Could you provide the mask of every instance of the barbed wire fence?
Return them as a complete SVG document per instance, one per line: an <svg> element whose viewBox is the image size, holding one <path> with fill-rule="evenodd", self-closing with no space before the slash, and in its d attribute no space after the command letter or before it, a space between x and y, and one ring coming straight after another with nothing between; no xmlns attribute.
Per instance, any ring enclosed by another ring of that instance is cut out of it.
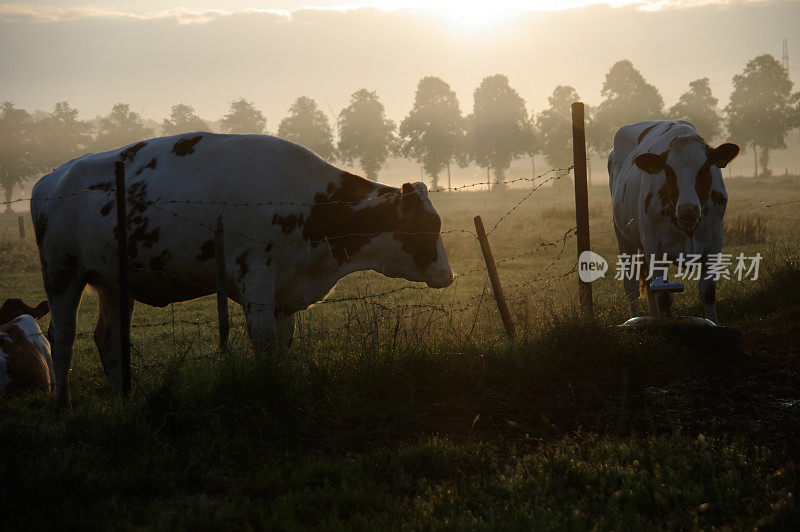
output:
<svg viewBox="0 0 800 532"><path fill-rule="evenodd" d="M301 346L323 339L345 343L355 338L376 335L376 322L385 323L389 320L406 334L421 335L437 324L477 308L486 306L486 293L460 298L457 290L451 291L449 300L435 302L407 302L404 297L409 293L429 294L430 288L419 284L405 283L401 286L373 291L369 285L351 295L334 295L316 303L314 307L340 306L338 321L333 327L310 326L305 317L301 317L296 328L295 342ZM211 236L215 227L205 221L196 219L176 210L176 206L190 205L195 206L257 207L298 206L311 207L327 204L356 203L340 201L309 203L270 201L233 203L218 201L202 201L182 200L152 201L135 197L128 194L127 199L128 204L156 210L166 215L201 228ZM555 249L559 252L541 272L531 272L532 277L524 283L509 286L509 297L522 297L521 290L535 282L565 278L575 270L556 275L551 273L552 268L561 261L565 245L576 234L573 227L561 236L538 244L535 248L496 260L498 266L510 265L526 258ZM571 167L552 169L535 177L506 180L507 184L529 182L533 184L529 190L522 189L524 196L509 209L501 214L493 224L489 234L493 232L539 190L545 185L569 176ZM315 241L264 240L235 229L226 228L226 232L247 240L262 252L269 246L292 246L307 247L314 244L335 245L335 239L379 236L380 232L351 233L329 237ZM129 327L138 332L156 329L173 330L177 327L211 328L218 323L218 318L194 320L176 317L173 310L171 318L159 321L133 322ZM146 272L179 279L207 293L216 292L216 286L209 286L180 273L143 267L133 262L129 267L130 273ZM95 187L77 192L40 198L22 198L1 203L6 204L27 201L60 201L73 199L85 194L106 194L113 198L114 187ZM143 362L139 346L134 338L132 364L134 374L169 365L168 361ZM461 234L475 239L475 252L479 253L476 231L468 228L446 228L438 234L445 235ZM455 273L454 280L456 287L466 279L487 271L486 265ZM432 189L429 194L487 187L489 181L479 181L446 189ZM182 357L184 361L212 360L220 357L218 352ZM245 321L245 312L241 309L231 314L231 320L240 323ZM241 306L263 305L263 310L274 312L274 307L262 302L248 301ZM94 330L78 330L75 338L87 338L94 334ZM81 382L81 376L70 376L70 383ZM424 232L405 231L400 233L412 235ZM254 252L249 260L254 261L260 256ZM401 301L387 301L401 297Z"/></svg>
<svg viewBox="0 0 800 532"><path fill-rule="evenodd" d="M422 338L431 332L433 327L446 327L468 340L473 334L481 312L488 312L487 281L481 293L459 297L459 285L480 275L486 275L492 267L507 267L544 253L549 259L543 267L526 272L526 279L503 287L506 299L523 304L533 296L532 285L539 283L549 286L574 276L578 267L577 261L565 262L565 248L582 231L579 223L556 237L542 242L530 249L500 258L491 265L475 267L455 274L453 289L444 292L434 301L430 302L430 288L417 284L405 283L400 286L373 291L369 283L357 287L355 293L328 297L314 304L310 312L298 314L293 342L302 349L311 349L323 342L341 345L343 350L353 343L377 345L383 332L396 344L399 336ZM277 201L233 202L187 199L148 200L131 194L129 189L126 203L140 210L152 209L166 216L202 229L211 239L218 227L179 210L180 206L241 208L290 207L318 207L328 205L353 205L386 199L386 195L354 200L337 200L314 202ZM534 177L506 180L506 184L531 183L531 189L513 189L522 191L520 199L498 216L485 235L490 237L545 185L554 183L575 171L575 178L580 179L578 169L586 164L585 159L565 168L552 169ZM273 247L306 247L325 244L330 252L340 239L378 236L386 232L362 232L334 235L315 240L261 239L237 228L225 227L225 233L250 242L256 251L248 259L252 263ZM176 328L211 329L222 322L220 318L192 320L175 316L175 304L170 304L171 317L160 321L134 322L130 326L134 331L169 330L176 342ZM203 293L213 294L220 288L219 282L209 285L182 273L133 264L128 273L148 273L175 279L193 286ZM158 368L169 367L175 361L165 359L147 360L142 356L142 350L135 339L131 342L133 379L138 380L142 374ZM113 195L118 190L111 184L50 197L23 198L0 202L4 206L25 201L63 201L89 194ZM246 323L246 311L276 312L274 303L259 301L239 301L242 307L227 319L238 324ZM398 234L464 235L475 239L474 253L479 254L479 235L471 228L448 228L437 233L410 231L390 231ZM201 362L220 359L220 352L212 348L190 356L188 351L176 357L179 361ZM453 192L490 186L491 181L479 181L469 184L429 190L429 194ZM727 211L733 213L800 203L800 199L779 202ZM454 321L473 311L468 328L457 328ZM93 330L76 331L76 337L83 338L94 334ZM70 383L80 382L90 377L70 375ZM424 294L428 301L411 300L410 294ZM335 306L337 312L324 314L318 310ZM612 233L613 229L595 231L596 236ZM241 326L234 329L247 344ZM585 229L588 238L588 206ZM393 195L403 197L403 192L397 191Z"/></svg>

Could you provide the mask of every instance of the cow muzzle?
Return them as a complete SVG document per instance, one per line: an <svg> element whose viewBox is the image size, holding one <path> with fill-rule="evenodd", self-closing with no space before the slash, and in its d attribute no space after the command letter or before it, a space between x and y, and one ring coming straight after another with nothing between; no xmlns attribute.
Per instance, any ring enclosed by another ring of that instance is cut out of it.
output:
<svg viewBox="0 0 800 532"><path fill-rule="evenodd" d="M454 277L450 268L446 268L436 272L428 277L425 281L428 287L433 288L445 288L451 285L453 282Z"/></svg>
<svg viewBox="0 0 800 532"><path fill-rule="evenodd" d="M677 205L676 214L678 225L683 229L693 229L699 224L700 210L699 206L692 204L686 205Z"/></svg>

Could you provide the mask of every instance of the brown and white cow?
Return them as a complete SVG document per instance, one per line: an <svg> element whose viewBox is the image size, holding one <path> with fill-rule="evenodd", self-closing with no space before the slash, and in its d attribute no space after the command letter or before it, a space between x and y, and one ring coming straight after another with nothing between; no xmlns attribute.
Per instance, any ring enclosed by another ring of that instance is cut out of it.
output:
<svg viewBox="0 0 800 532"><path fill-rule="evenodd" d="M715 148L711 148L688 121L647 121L624 126L615 135L613 149L608 157L608 168L613 207L613 221L620 254L636 255L643 250L645 260L667 258L673 262L683 255L700 255L702 264L699 293L707 319L719 324L715 303L716 280L707 275L709 255L721 252L723 232L723 217L728 200L721 171L739 152L737 144L725 143ZM632 317L638 315L639 279L625 277L623 282ZM671 294L648 292L650 315L655 316L667 313Z"/></svg>
<svg viewBox="0 0 800 532"><path fill-rule="evenodd" d="M28 391L45 390L50 391L53 378L53 369L49 343L40 330L36 321L48 313L48 304L45 300L35 307L31 307L19 299L13 298L5 301L0 310L0 373L0 394L11 394Z"/></svg>
<svg viewBox="0 0 800 532"><path fill-rule="evenodd" d="M388 276L425 282L432 287L447 287L452 281L452 274L440 235L440 221L423 183L405 184L400 189L371 182L331 165L299 145L271 136L194 133L143 141L118 150L84 156L67 163L39 180L34 188L31 207L46 290L51 307L51 339L54 351L56 402L68 402L67 379L75 333L76 314L82 292L88 283L99 292L100 309L95 339L109 382L120 389L119 310L114 173L116 161L125 161L130 259L130 292L133 299L149 305L162 306L215 292L215 249L213 232L218 216L223 215L225 262L231 298L243 306L251 339L257 347L272 347L279 336L291 338L295 313L323 299L343 276L359 270L373 270Z"/></svg>

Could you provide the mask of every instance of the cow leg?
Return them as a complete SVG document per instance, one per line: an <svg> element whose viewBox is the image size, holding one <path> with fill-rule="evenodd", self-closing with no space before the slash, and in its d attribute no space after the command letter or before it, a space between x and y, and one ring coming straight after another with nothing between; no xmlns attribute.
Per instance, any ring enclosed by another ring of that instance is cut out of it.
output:
<svg viewBox="0 0 800 532"><path fill-rule="evenodd" d="M116 291L111 289L96 287L99 299L99 308L98 319L94 334L94 338L108 382L116 392L121 393L122 389L121 332L120 296ZM128 324L130 322L133 311L134 302L130 299L129 306Z"/></svg>
<svg viewBox="0 0 800 532"><path fill-rule="evenodd" d="M704 308L705 318L719 325L719 321L716 309L716 281L713 279L706 279L707 269L707 264L704 259L698 286L699 298Z"/></svg>
<svg viewBox="0 0 800 532"><path fill-rule="evenodd" d="M251 271L239 282L240 303L244 310L249 336L255 350L261 352L271 352L277 345L277 327L275 313L275 291L274 280L265 272L257 272Z"/></svg>
<svg viewBox="0 0 800 532"><path fill-rule="evenodd" d="M623 278L623 286L626 298L629 304L630 317L636 317L639 313L639 309L638 300L640 295L638 286L639 282L638 276L635 275L631 276L625 275ZM638 253L638 249L630 244L620 233L615 223L614 227L618 244L619 255L627 255L634 256Z"/></svg>
<svg viewBox="0 0 800 532"><path fill-rule="evenodd" d="M657 317L662 316L662 310L666 310L670 302L665 302L660 296L664 294L657 294L650 291L650 284L652 280L649 278L650 272L650 265L647 257L658 256L654 253L648 253L646 249L643 252L642 269L640 286L640 290L647 293L648 307L648 315L651 317Z"/></svg>
<svg viewBox="0 0 800 532"><path fill-rule="evenodd" d="M295 314L283 317L276 318L276 325L278 340L278 344L287 348L287 349L291 348L295 327Z"/></svg>
<svg viewBox="0 0 800 532"><path fill-rule="evenodd" d="M55 383L54 398L57 407L70 407L68 380L76 332L76 324L77 312L85 285L83 281L71 280L56 293L52 288L48 289L49 284L45 275L45 286L50 304L51 320L48 335L51 341Z"/></svg>

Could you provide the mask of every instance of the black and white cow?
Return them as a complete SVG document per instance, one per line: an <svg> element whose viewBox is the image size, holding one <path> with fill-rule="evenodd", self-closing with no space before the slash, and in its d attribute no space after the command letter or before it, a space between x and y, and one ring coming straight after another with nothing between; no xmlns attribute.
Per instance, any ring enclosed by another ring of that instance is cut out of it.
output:
<svg viewBox="0 0 800 532"><path fill-rule="evenodd" d="M41 260L45 288L50 302L56 401L63 404L68 401L67 379L75 333L77 308L87 283L99 292L99 317L94 337L110 384L121 388L116 206L114 192L115 162L125 161L130 259L130 293L133 300L157 307L214 293L215 288L215 245L212 231L220 214L224 220L224 250L230 297L243 306L251 339L257 347L271 347L279 336L291 339L295 313L323 299L342 277L358 270L373 270L390 277L426 282L430 287L447 287L453 278L441 238L439 218L422 183L404 184L401 189L374 183L330 165L309 150L285 140L269 136L196 133L149 140L104 153L85 155L66 164L40 179L34 188L31 208Z"/></svg>
<svg viewBox="0 0 800 532"><path fill-rule="evenodd" d="M681 254L700 254L702 265L699 292L706 318L719 324L715 303L716 281L706 275L708 254L720 253L723 239L723 217L727 202L727 196L720 169L725 167L739 153L739 147L728 142L712 149L688 121L646 121L621 127L615 135L613 149L608 157L608 168L613 207L613 221L620 254L635 255L643 250L645 261L653 257L661 259L666 252L669 260L675 261ZM623 282L632 317L638 314L639 280L626 278ZM647 292L650 315L663 314L671 294ZM643 277L649 274L644 267Z"/></svg>

